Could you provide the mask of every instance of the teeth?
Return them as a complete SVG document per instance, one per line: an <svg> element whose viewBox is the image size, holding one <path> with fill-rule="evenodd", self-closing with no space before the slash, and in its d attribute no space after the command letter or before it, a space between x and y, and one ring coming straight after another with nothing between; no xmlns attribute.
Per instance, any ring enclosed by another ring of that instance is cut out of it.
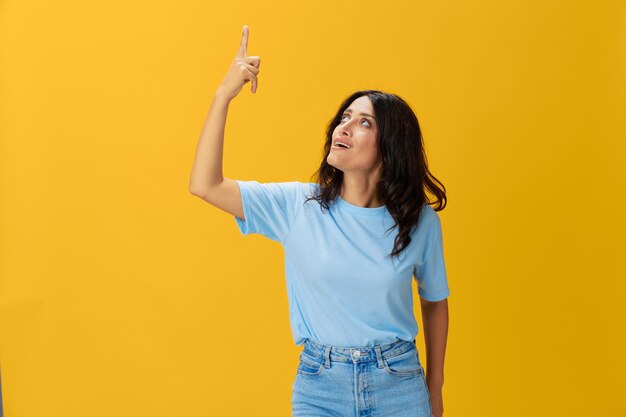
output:
<svg viewBox="0 0 626 417"><path fill-rule="evenodd" d="M349 149L350 148L352 147L342 142L337 142L336 141L335 146L341 146Z"/></svg>

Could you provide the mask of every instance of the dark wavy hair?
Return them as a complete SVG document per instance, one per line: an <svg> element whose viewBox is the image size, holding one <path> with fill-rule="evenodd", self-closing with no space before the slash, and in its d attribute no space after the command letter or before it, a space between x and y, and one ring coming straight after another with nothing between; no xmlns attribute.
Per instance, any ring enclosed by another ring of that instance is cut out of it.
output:
<svg viewBox="0 0 626 417"><path fill-rule="evenodd" d="M319 203L322 210L329 208L329 203L335 200L341 189L343 178L343 172L329 164L327 160L332 144L333 131L340 122L344 112L355 99L367 95L372 103L378 123L378 135L377 139L379 159L382 163L381 176L377 185L378 193L396 223L386 231L388 232L398 227L399 231L394 240L394 247L389 257L398 256L410 243L412 230L417 227L424 204L435 204L434 211L442 211L447 202L445 186L431 174L429 170L420 127L416 115L408 104L400 96L376 90L362 90L354 93L345 99L326 129L326 136L321 166L310 178L320 186L317 195L310 196L304 201L315 200ZM426 189L436 197L432 202L426 195Z"/></svg>

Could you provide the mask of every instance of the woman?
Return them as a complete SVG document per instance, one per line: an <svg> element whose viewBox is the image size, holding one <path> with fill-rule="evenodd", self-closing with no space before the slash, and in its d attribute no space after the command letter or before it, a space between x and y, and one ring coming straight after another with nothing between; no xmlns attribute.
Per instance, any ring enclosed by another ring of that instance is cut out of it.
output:
<svg viewBox="0 0 626 417"><path fill-rule="evenodd" d="M246 82L251 81L253 94L257 90L260 57L246 55L248 30L244 25L240 48L214 99L197 148L189 190L213 205L234 215L237 226L243 235L258 233L278 242L284 247L291 330L296 345L303 345L293 387L293 416L318 415L343 417L349 415L414 416L441 416L443 412L442 392L444 359L448 322L447 298L449 294L443 252L441 224L437 212L446 206L445 187L428 172L419 124L408 104L396 95L370 90L356 92L345 100L328 126L323 159L314 182L280 182L264 183L223 178L221 164L225 121L229 102L239 93ZM428 370L425 375L415 343L418 327L413 313L412 276L417 280L424 324ZM433 210L425 194L426 189L436 196L437 206Z"/></svg>

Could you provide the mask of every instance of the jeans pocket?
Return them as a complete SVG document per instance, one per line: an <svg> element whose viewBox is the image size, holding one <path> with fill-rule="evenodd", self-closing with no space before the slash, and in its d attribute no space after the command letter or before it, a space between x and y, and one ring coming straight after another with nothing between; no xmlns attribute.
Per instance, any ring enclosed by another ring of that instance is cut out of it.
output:
<svg viewBox="0 0 626 417"><path fill-rule="evenodd" d="M384 370L387 373L394 376L417 376L423 373L423 368L419 360L417 351L415 347L412 348L398 355L390 357L383 357Z"/></svg>
<svg viewBox="0 0 626 417"><path fill-rule="evenodd" d="M314 356L304 351L302 351L300 355L298 367L297 372L303 375L319 375L322 371L324 367L324 358Z"/></svg>

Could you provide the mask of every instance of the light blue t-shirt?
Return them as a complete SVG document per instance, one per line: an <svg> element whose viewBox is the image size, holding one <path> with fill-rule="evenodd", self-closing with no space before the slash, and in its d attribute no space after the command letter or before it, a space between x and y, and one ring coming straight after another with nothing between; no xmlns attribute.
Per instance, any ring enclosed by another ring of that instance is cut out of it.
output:
<svg viewBox="0 0 626 417"><path fill-rule="evenodd" d="M441 224L438 214L431 206L424 204L418 227L413 231L411 243L401 252L400 257L389 258L398 229L385 233L395 222L386 207L366 208L348 203L339 196L324 213L316 200L305 201L305 197L314 194L320 186L316 183L292 182L261 182L237 180L240 189L245 220L234 218L242 235L257 233L280 243L284 247L286 280L292 336L296 345L302 345L306 337L321 344L341 347L370 346L394 342L398 339L412 341L418 333L418 326L413 311L412 278L417 278L419 295L428 301L440 301L450 295L444 261Z"/></svg>

